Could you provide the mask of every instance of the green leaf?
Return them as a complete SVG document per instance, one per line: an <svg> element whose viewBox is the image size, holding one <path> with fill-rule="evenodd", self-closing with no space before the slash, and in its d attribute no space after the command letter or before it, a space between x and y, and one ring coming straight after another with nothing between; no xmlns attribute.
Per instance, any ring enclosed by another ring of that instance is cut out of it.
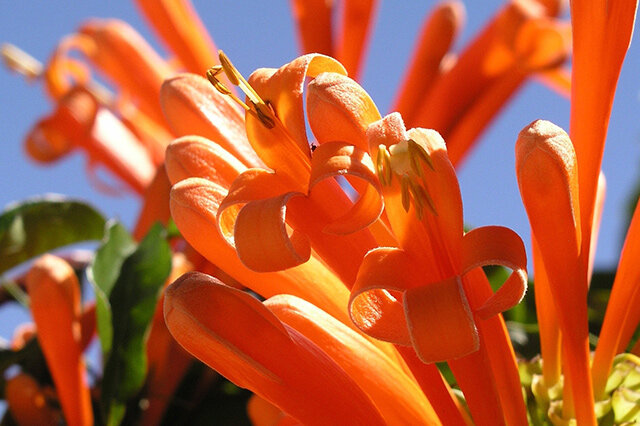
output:
<svg viewBox="0 0 640 426"><path fill-rule="evenodd" d="M96 300L96 312L97 328L103 354L106 356L110 351L112 346L113 334L111 305L109 298L120 273L121 268L126 259L136 248L136 243L123 225L114 221L108 221L102 246L97 250L92 263L87 270L87 276L94 288Z"/></svg>
<svg viewBox="0 0 640 426"><path fill-rule="evenodd" d="M138 393L144 383L147 368L146 363L145 341L149 325L152 319L161 289L171 270L171 250L165 238L164 231L160 225L155 225L132 254L126 258L120 269L120 273L111 291L109 299L112 312L113 338L112 349L105 364L102 387L102 406L107 414L107 424L119 424L125 413L126 402Z"/></svg>
<svg viewBox="0 0 640 426"><path fill-rule="evenodd" d="M105 220L102 215L88 205L78 201L69 200L59 196L47 196L30 200L11 206L0 214L0 273L5 271L35 256L63 246L84 241L101 239L103 235Z"/></svg>

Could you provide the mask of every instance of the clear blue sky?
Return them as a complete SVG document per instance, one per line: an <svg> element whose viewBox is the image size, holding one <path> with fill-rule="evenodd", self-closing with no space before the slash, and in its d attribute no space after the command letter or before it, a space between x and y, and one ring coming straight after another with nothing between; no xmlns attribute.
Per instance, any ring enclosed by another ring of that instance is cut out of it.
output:
<svg viewBox="0 0 640 426"><path fill-rule="evenodd" d="M517 231L529 246L529 229L519 195L514 170L514 143L520 129L536 118L548 119L563 127L568 128L569 102L541 85L531 81L524 88L484 135L478 147L461 168L459 175L467 223L474 226L497 224L508 226ZM43 167L28 160L22 149L22 139L36 118L50 111L51 105L43 95L40 84L28 85L18 76L0 68L0 206L30 196L51 192L61 193L87 200L111 217L118 217L128 225L133 224L139 203L131 194L115 198L98 193L88 182L84 171L85 157L77 153L51 166ZM288 0L214 1L192 0L219 47L225 50L243 74L247 75L255 68L265 66L276 67L294 58L298 53ZM613 112L603 167L608 181L608 190L596 266L613 266L617 261L624 231L622 223L624 208L633 184L640 176L640 136L639 103L640 48L634 40L624 67ZM132 3L127 1L109 2L94 0L52 1L0 1L0 40L14 43L44 61L61 37L73 31L87 17L116 17L127 21L154 44L158 45ZM382 110L387 112L427 10L434 5L436 1L382 1L362 83ZM457 47L470 39L503 2L498 0L470 1L465 2L468 10L467 25Z"/></svg>

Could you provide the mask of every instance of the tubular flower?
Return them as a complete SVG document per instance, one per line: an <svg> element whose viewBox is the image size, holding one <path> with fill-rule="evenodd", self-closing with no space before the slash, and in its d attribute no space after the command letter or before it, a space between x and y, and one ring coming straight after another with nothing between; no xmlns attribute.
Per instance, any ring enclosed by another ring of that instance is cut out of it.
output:
<svg viewBox="0 0 640 426"><path fill-rule="evenodd" d="M435 131L422 129L406 131L399 115L394 113L371 125L367 133L372 150L377 151L377 171L382 183L387 216L401 248L377 248L366 254L350 298L350 314L355 323L362 329L378 338L402 344L412 344L425 363L461 357L478 349L478 336L473 321L473 312L486 319L517 304L524 294L526 287L526 261L522 242L516 234L506 228L494 227L479 228L464 235L461 198L453 169L447 157L444 142ZM465 295L462 277L468 271L494 262L506 265L515 271L500 290L481 305L471 307ZM443 338L433 339L433 335L445 336L453 329L457 330L459 347L453 347ZM387 307L378 306L385 298L384 293L368 294L376 290L387 290L388 294L398 293L388 300L402 300L401 304L391 303ZM389 331L385 325L389 320L404 323L404 327L394 327ZM404 305L404 318L399 317L398 305Z"/></svg>
<svg viewBox="0 0 640 426"><path fill-rule="evenodd" d="M81 314L79 286L74 270L63 260L51 255L45 255L36 262L26 276L26 280L32 314L37 328L37 336L53 378L66 421L71 425L93 425L93 413L82 353L81 338Z"/></svg>

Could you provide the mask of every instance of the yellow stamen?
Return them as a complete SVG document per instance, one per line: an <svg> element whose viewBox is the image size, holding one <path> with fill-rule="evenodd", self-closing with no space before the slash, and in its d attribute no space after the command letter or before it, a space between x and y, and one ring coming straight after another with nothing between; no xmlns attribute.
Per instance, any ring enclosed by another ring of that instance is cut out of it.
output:
<svg viewBox="0 0 640 426"><path fill-rule="evenodd" d="M16 46L8 43L3 43L0 47L0 54L1 55L6 67L25 76L29 80L33 80L39 78L43 71L43 65L36 59Z"/></svg>
<svg viewBox="0 0 640 426"><path fill-rule="evenodd" d="M435 204L427 189L426 178L424 174L423 162L431 171L435 171L431 158L424 148L414 140L409 139L387 147L383 145L379 145L376 161L376 169L379 180L383 186L391 185L393 174L400 180L401 186L402 205L405 211L409 211L412 199L418 218L422 219L425 205L437 216Z"/></svg>
<svg viewBox="0 0 640 426"><path fill-rule="evenodd" d="M206 73L207 77L214 87L221 93L230 97L247 111L253 114L268 128L274 128L277 118L273 110L258 94L244 78L227 57L223 51L219 51L219 55L220 65L213 66ZM217 77L221 72L225 72L224 73L232 84L237 86L244 92L248 99L248 104L244 102L234 95Z"/></svg>

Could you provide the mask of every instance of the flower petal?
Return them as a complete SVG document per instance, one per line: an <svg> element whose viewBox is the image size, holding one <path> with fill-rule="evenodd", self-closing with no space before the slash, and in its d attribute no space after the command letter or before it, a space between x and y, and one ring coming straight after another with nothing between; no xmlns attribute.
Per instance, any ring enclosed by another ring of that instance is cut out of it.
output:
<svg viewBox="0 0 640 426"><path fill-rule="evenodd" d="M391 178L389 185L384 185L385 210L394 233L401 247L411 254L426 269L432 271L440 271L440 275L431 281L436 282L460 273L459 256L461 249L463 231L462 202L458 183L454 168L448 158L444 141L438 133L432 130L418 128L406 131L400 115L393 112L381 120L370 125L367 132L372 157L378 157L378 146L383 145L388 147L405 143L410 139L430 158L430 166L424 164L420 160L421 175L410 177L417 188L426 194L418 202L414 196L407 211L402 199L403 193L408 194L408 190L403 188L399 174ZM424 214L420 214L421 202L424 206ZM406 158L414 154L407 153Z"/></svg>
<svg viewBox="0 0 640 426"><path fill-rule="evenodd" d="M413 122L413 116L441 72L442 62L464 25L465 15L464 4L456 0L450 0L438 3L424 22L418 42L414 50L410 65L406 69L402 85L397 94L392 111L399 111L407 122Z"/></svg>
<svg viewBox="0 0 640 426"><path fill-rule="evenodd" d="M253 426L280 426L280 423L286 415L279 408L263 398L255 394L249 398L247 405L247 414Z"/></svg>
<svg viewBox="0 0 640 426"><path fill-rule="evenodd" d="M378 6L378 0L345 0L343 6L343 19L337 41L335 52L336 58L343 64L350 74L357 79L360 74L362 62L366 52L369 36L372 26L373 17Z"/></svg>
<svg viewBox="0 0 640 426"><path fill-rule="evenodd" d="M309 54L297 58L277 70L269 69L259 69L252 73L249 79L249 83L266 103L270 105L282 126L277 123L274 128L268 128L257 118L252 114L246 114L246 130L255 151L268 166L276 171L280 169L291 170L288 174L295 177L305 169L304 163L310 158L310 150L306 134L306 128L303 107L303 91L306 77L315 77L323 72L333 72L341 74L347 74L341 64L332 58L318 54ZM285 164L288 162L295 162L295 164Z"/></svg>
<svg viewBox="0 0 640 426"><path fill-rule="evenodd" d="M571 9L573 36L572 81L570 133L575 147L579 170L580 209L583 238L582 249L585 262L588 261L592 220L597 190L597 184L607 132L608 123L620 70L632 37L638 0L606 1L590 1L578 0L571 2Z"/></svg>
<svg viewBox="0 0 640 426"><path fill-rule="evenodd" d="M348 234L363 229L375 221L382 214L383 206L380 185L371 160L366 151L344 142L330 142L320 145L314 152L309 187L310 191L319 181L337 176L351 176L359 178L368 183L363 193L360 193L357 201L350 210L324 228L324 232L339 234Z"/></svg>
<svg viewBox="0 0 640 426"><path fill-rule="evenodd" d="M551 291L549 278L545 269L539 247L534 238L532 238L534 271L535 299L537 319L539 330L541 351L541 355L545 361L542 366L544 382L546 386L551 387L557 383L561 376L561 338L556 311Z"/></svg>
<svg viewBox="0 0 640 426"><path fill-rule="evenodd" d="M306 424L336 424L342 422L368 424L384 424L378 412L366 396L339 366L303 335L281 322L256 299L248 294L226 286L205 274L192 273L184 276L170 286L166 293L165 310L165 320L174 337L191 353L241 387L248 388L278 406L285 412Z"/></svg>
<svg viewBox="0 0 640 426"><path fill-rule="evenodd" d="M526 254L523 242L517 234L508 228L497 226L487 226L474 229L463 236L462 255L463 274L478 267L490 265L501 265L513 270L512 272L502 285L498 291L479 307L474 307L474 311L481 319L487 319L497 314L513 307L521 301L527 289Z"/></svg>
<svg viewBox="0 0 640 426"><path fill-rule="evenodd" d="M454 277L435 283L431 283L415 288L409 289L404 293L403 302L412 345L423 362L430 363L459 358L479 350L479 340L473 317L459 277Z"/></svg>
<svg viewBox="0 0 640 426"><path fill-rule="evenodd" d="M625 240L605 316L594 358L593 366L594 386L596 397L601 397L604 393L609 372L615 355L625 351L640 321L640 314L637 307L640 302L640 288L638 284L640 280L640 271L637 260L640 255L640 203L636 208Z"/></svg>
<svg viewBox="0 0 640 426"><path fill-rule="evenodd" d="M229 188L229 191L217 210L217 223L221 233L232 246L234 244L233 237L237 215L242 205L251 201L265 199L275 197L287 192L292 192L284 185L282 180L278 174L262 169L247 169L235 179Z"/></svg>
<svg viewBox="0 0 640 426"><path fill-rule="evenodd" d="M219 145L203 137L197 136L184 136L173 141L167 148L166 152L165 165L168 177L172 184L191 177L198 177L207 179L224 187L229 187L237 176L246 170L246 166L242 164L239 160Z"/></svg>
<svg viewBox="0 0 640 426"><path fill-rule="evenodd" d="M532 123L521 132L516 143L516 170L521 194L535 238L539 245L545 267L551 281L551 285L561 322L569 321L563 325L563 332L575 333L582 329L586 333L586 283L581 283L578 273L577 265L581 242L577 179L576 159L571 140L563 130L549 122L539 120Z"/></svg>
<svg viewBox="0 0 640 426"><path fill-rule="evenodd" d="M345 310L349 294L344 284L317 259L313 255L307 263L285 271L269 273L257 273L247 268L240 260L237 254L220 233L216 224L216 217L222 201L227 193L225 189L205 179L191 178L174 185L171 192L171 208L172 216L185 239L200 253L212 263L219 266L229 275L262 296L267 297L283 293L295 295L311 302L345 323L350 323Z"/></svg>
<svg viewBox="0 0 640 426"><path fill-rule="evenodd" d="M241 112L228 96L221 95L205 78L192 74L182 74L164 81L160 93L160 100L164 114L173 132L178 136L195 135L202 136L214 141L248 167L261 165L260 161L251 148L244 129L244 120Z"/></svg>
<svg viewBox="0 0 640 426"><path fill-rule="evenodd" d="M141 241L155 223L159 222L166 226L171 217L169 204L171 184L168 179L164 165L160 165L157 169L154 177L145 191L137 221L133 233L134 239Z"/></svg>
<svg viewBox="0 0 640 426"><path fill-rule="evenodd" d="M200 19L189 0L165 0L161 1L149 0L136 0L136 3L153 28L189 72L203 74L212 64L216 63L216 48Z"/></svg>
<svg viewBox="0 0 640 426"><path fill-rule="evenodd" d="M333 56L332 39L332 15L335 3L324 0L291 0L291 8L294 19L297 25L300 50L304 53L320 53L326 55Z"/></svg>
<svg viewBox="0 0 640 426"><path fill-rule="evenodd" d="M368 125L382 118L375 104L367 92L355 81L342 74L329 72L320 74L309 83L307 98L307 112L310 127L316 139L319 144L331 141L344 141L354 145L360 149L367 150L368 144L366 130Z"/></svg>
<svg viewBox="0 0 640 426"><path fill-rule="evenodd" d="M440 424L433 409L418 386L393 362L363 337L306 301L289 295L281 295L270 298L263 303L284 323L292 327L315 343L353 378L361 389L369 396L384 418L387 424ZM376 375L370 375L373 370Z"/></svg>
<svg viewBox="0 0 640 426"><path fill-rule="evenodd" d="M100 105L95 97L85 89L79 88L72 90L61 98L53 114L37 123L24 140L28 154L34 159L47 162L56 160L74 148L81 147L88 153L90 163L95 162L102 164L137 192L142 193L155 174L155 167L148 153L134 134L108 109Z"/></svg>
<svg viewBox="0 0 640 426"><path fill-rule="evenodd" d="M82 54L90 60L93 65L103 73L119 88L123 96L134 98L141 110L158 122L162 122L162 112L158 103L157 99L163 80L171 74L172 70L137 31L123 21L112 19L106 20L92 19L82 25L78 33L80 37L84 37L89 41L79 46Z"/></svg>
<svg viewBox="0 0 640 426"><path fill-rule="evenodd" d="M251 201L241 208L236 219L234 237L235 248L241 261L252 270L259 272L269 272L281 270L302 264L309 259L311 251L310 243L308 237L294 228L290 235L286 224L286 205L289 200L302 194L290 192L279 196L262 200Z"/></svg>
<svg viewBox="0 0 640 426"><path fill-rule="evenodd" d="M465 377L464 380L475 381L480 378L480 391L479 403L488 408L492 400L488 393L493 392L499 397L500 409L507 425L527 425L527 410L524 400L521 396L521 385L516 356L504 319L501 315L495 315L485 320L480 318L476 315L476 324L480 338L481 351L486 354L473 354L469 356L470 370L465 370L472 378ZM482 306L494 293L484 272L480 267L470 271L462 277L465 293L471 306ZM482 385L482 374L488 375L495 386L490 384ZM468 391L463 388L468 402L472 399ZM470 359L476 356L476 360ZM484 364L478 364L480 360ZM462 387L462 379L460 383Z"/></svg>
<svg viewBox="0 0 640 426"><path fill-rule="evenodd" d="M403 250L396 248L376 248L367 253L361 265L349 299L348 311L352 321L362 332L370 336L381 340L403 345L410 345L411 343L402 304L399 300L401 292L421 282L420 277L416 274L415 261Z"/></svg>
<svg viewBox="0 0 640 426"><path fill-rule="evenodd" d="M491 86L507 72L512 72L515 59L511 45L519 27L526 21L543 15L544 9L536 1L517 1L507 3L493 18L459 56L454 66L440 77L415 115L407 123L409 127L420 126L434 129L441 133L446 141L456 126L483 91Z"/></svg>

